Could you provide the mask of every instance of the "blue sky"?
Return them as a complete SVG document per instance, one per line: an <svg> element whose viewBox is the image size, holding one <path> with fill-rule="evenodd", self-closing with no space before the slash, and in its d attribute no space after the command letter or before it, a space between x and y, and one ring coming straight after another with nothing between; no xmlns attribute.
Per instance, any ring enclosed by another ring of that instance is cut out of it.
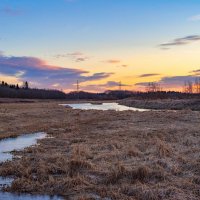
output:
<svg viewBox="0 0 200 200"><path fill-rule="evenodd" d="M164 51L158 47L161 44L170 42L179 38L184 38L190 36L200 36L200 0L88 0L0 0L0 7L0 49L3 53L2 57L9 59L13 57L32 57L40 59L46 63L45 65L87 71L88 76L99 73L106 73L111 75L103 78L83 83L83 89L94 90L98 89L88 87L91 85L106 85L106 82L116 82L123 81L127 85L131 86L130 89L134 89L134 85L140 82L152 81L146 77L141 80L135 78L142 74L161 74L154 81L159 81L165 77L174 76L190 76L189 72L193 70L197 70L200 65L197 55L199 52L198 43L198 39L187 42L188 44L177 47L170 48L170 50ZM73 83L68 84L70 88L65 88L59 81L53 80L43 84L41 80L40 81L35 78L33 83L45 87L52 87L59 84L59 89L73 89ZM0 64L0 78L10 79L11 74L6 72ZM26 78L25 73L20 77L15 77L19 82ZM126 78L131 75L133 78Z"/></svg>

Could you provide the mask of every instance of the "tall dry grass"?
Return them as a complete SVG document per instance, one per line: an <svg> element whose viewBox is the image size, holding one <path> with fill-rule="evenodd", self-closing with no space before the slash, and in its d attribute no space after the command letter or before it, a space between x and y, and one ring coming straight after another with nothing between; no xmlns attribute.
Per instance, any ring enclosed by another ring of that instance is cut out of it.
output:
<svg viewBox="0 0 200 200"><path fill-rule="evenodd" d="M38 129L45 129L52 138L47 138L40 141L38 146L28 148L21 152L15 152L15 155L21 155L22 159L16 158L14 162L7 162L0 165L0 175L5 176L13 176L15 180L10 188L5 188L6 191L35 193L40 194L58 194L63 196L67 199L104 199L108 200L112 199L161 200L199 200L200 196L200 189L199 185L200 175L199 171L200 163L199 155L200 149L200 113L188 111L172 112L147 112L143 113L126 111L127 112L104 111L106 112L94 111L81 111L61 108L53 103L39 103L31 106L21 105L17 108L12 105L4 105L4 109L9 111L0 125L6 131L16 135L23 130L34 130L39 123ZM5 122L9 120L13 120L13 125L9 124L10 128L6 127ZM18 119L14 120L18 113L23 123L20 126Z"/></svg>

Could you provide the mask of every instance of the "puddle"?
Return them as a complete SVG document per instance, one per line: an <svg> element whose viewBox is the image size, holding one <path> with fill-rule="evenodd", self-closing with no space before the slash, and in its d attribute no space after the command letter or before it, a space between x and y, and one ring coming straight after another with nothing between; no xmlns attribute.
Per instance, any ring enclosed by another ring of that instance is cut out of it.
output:
<svg viewBox="0 0 200 200"><path fill-rule="evenodd" d="M12 178L4 178L0 177L0 190L5 186L10 186L13 180ZM1 196L1 191L0 193L0 198Z"/></svg>
<svg viewBox="0 0 200 200"><path fill-rule="evenodd" d="M40 139L42 139L46 137L46 133L36 133L34 134L30 134L24 135L14 138L9 138L1 140L0 141L0 162L5 162L7 160L12 160L13 157L11 153L9 153L15 150L22 150L27 147L37 144L37 140Z"/></svg>
<svg viewBox="0 0 200 200"><path fill-rule="evenodd" d="M8 160L12 160L13 156L10 152L14 151L15 150L22 150L27 147L38 144L37 143L37 140L45 138L48 135L45 133L41 133L43 132L39 133L23 135L15 138L9 138L1 140L0 141L0 162L4 162ZM3 187L10 186L12 183L13 179L11 178L6 178L0 177L0 200L2 199L3 200L62 200L63 198L56 196L41 195L21 194L10 193L1 191Z"/></svg>
<svg viewBox="0 0 200 200"><path fill-rule="evenodd" d="M104 111L108 110L123 111L128 111L126 110L134 111L138 111L142 112L147 111L151 111L148 109L143 109L131 107L126 106L122 105L120 105L117 103L107 103L99 104L85 103L81 103L79 104L59 104L61 105L73 108L73 109L90 110L100 110Z"/></svg>
<svg viewBox="0 0 200 200"><path fill-rule="evenodd" d="M61 200L61 198L59 197L52 197L45 195L37 195L21 194L16 194L4 192L0 192L0 199L5 200Z"/></svg>

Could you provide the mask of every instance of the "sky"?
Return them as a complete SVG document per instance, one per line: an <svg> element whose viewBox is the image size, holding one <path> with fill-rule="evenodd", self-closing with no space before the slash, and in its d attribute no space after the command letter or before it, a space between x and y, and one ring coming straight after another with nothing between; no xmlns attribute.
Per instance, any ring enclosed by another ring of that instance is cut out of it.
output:
<svg viewBox="0 0 200 200"><path fill-rule="evenodd" d="M145 90L146 86L149 82L156 82L160 84L163 89L181 91L185 81L191 81L200 76L200 0L0 0L0 80L10 83L17 83L22 84L23 81L28 81L33 88L43 88L58 89L67 92L75 90L77 80L79 81L81 90L96 92L119 89L119 82L124 90Z"/></svg>

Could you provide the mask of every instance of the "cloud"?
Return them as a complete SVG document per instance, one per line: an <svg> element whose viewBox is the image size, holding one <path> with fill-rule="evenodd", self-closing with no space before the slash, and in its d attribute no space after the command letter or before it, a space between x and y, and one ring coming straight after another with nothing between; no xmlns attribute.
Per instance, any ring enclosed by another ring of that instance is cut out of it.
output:
<svg viewBox="0 0 200 200"><path fill-rule="evenodd" d="M137 77L141 78L150 77L156 76L159 76L161 74L154 73L150 73L148 74L142 74Z"/></svg>
<svg viewBox="0 0 200 200"><path fill-rule="evenodd" d="M6 14L7 15L14 16L18 16L22 14L22 11L20 10L9 7L5 7L1 9L0 8L0 12Z"/></svg>
<svg viewBox="0 0 200 200"><path fill-rule="evenodd" d="M113 81L109 81L103 84L90 84L85 86L84 88L89 89L101 89L101 91L108 89L117 87L122 86L131 86L129 85L120 83L120 82Z"/></svg>
<svg viewBox="0 0 200 200"><path fill-rule="evenodd" d="M189 76L176 76L168 77L164 77L158 82L167 83L173 83L171 82L175 83L180 84L178 83L183 83L185 81L191 81L195 79L196 78L198 78L196 76L192 76L188 75Z"/></svg>
<svg viewBox="0 0 200 200"><path fill-rule="evenodd" d="M125 64L124 64L119 67L124 67L124 68L129 66Z"/></svg>
<svg viewBox="0 0 200 200"><path fill-rule="evenodd" d="M32 57L24 57L6 56L0 55L0 74L5 76L9 76L16 77L20 80L24 81L26 80L35 84L31 86L38 87L49 88L57 86L60 86L60 88L72 88L77 79L81 82L85 82L90 81L99 80L110 77L114 73L107 73L103 72L90 75L88 71L79 69L67 68L60 67L47 64L45 61L38 58Z"/></svg>
<svg viewBox="0 0 200 200"><path fill-rule="evenodd" d="M168 51L166 50L170 50L170 48L168 47L161 47L160 49Z"/></svg>
<svg viewBox="0 0 200 200"><path fill-rule="evenodd" d="M18 71L18 73L17 71L15 75L13 75L17 78L20 78L24 76L25 75L25 71Z"/></svg>
<svg viewBox="0 0 200 200"><path fill-rule="evenodd" d="M125 68L129 66L125 64L124 64L120 65L119 65L116 67Z"/></svg>
<svg viewBox="0 0 200 200"><path fill-rule="evenodd" d="M129 66L127 64L123 64L121 60L115 59L108 59L110 60L105 60L102 62L110 64L115 65L118 67L123 67L124 68Z"/></svg>
<svg viewBox="0 0 200 200"><path fill-rule="evenodd" d="M188 75L186 76L167 76L162 78L158 81L155 82L159 84L164 88L162 89L175 88L179 88L183 86L184 84L184 82L189 81L193 81L191 82L195 81L195 79L200 77L200 76L196 75ZM148 82L139 82L135 84L137 86L141 86L145 87L150 83Z"/></svg>
<svg viewBox="0 0 200 200"><path fill-rule="evenodd" d="M200 14L192 16L187 20L192 21L200 21Z"/></svg>
<svg viewBox="0 0 200 200"><path fill-rule="evenodd" d="M103 86L114 87L118 86L119 88L120 84L122 86L129 86L131 85L127 85L119 82L113 81L109 81Z"/></svg>
<svg viewBox="0 0 200 200"><path fill-rule="evenodd" d="M99 72L101 73L96 73L90 76L83 76L80 78L80 82L84 82L89 81L99 80L107 78L114 74L115 73L111 73Z"/></svg>
<svg viewBox="0 0 200 200"><path fill-rule="evenodd" d="M196 69L198 70L194 70L189 73L192 73L194 75L200 75L200 69Z"/></svg>
<svg viewBox="0 0 200 200"><path fill-rule="evenodd" d="M57 88L60 87L60 84L58 83L56 83L51 86Z"/></svg>
<svg viewBox="0 0 200 200"><path fill-rule="evenodd" d="M178 38L172 41L167 43L163 43L158 46L163 49L164 47L164 49L168 48L167 49L172 46L175 46L186 45L193 42L200 41L200 35L190 35L182 38Z"/></svg>
<svg viewBox="0 0 200 200"><path fill-rule="evenodd" d="M118 64L122 61L115 59L110 59L108 60L103 61L110 64Z"/></svg>
<svg viewBox="0 0 200 200"><path fill-rule="evenodd" d="M89 59L89 56L85 55L84 53L80 52L77 51L77 52L68 53L64 54L58 54L54 56L59 59L60 58L68 58L76 62L83 62Z"/></svg>
<svg viewBox="0 0 200 200"><path fill-rule="evenodd" d="M89 84L81 87L81 89L94 92L98 91L99 92L103 92L110 89L116 89L116 88L118 89L120 85L120 82L113 81L109 81L103 84ZM132 85L121 84L122 88L124 85L124 87L126 86L130 86Z"/></svg>

